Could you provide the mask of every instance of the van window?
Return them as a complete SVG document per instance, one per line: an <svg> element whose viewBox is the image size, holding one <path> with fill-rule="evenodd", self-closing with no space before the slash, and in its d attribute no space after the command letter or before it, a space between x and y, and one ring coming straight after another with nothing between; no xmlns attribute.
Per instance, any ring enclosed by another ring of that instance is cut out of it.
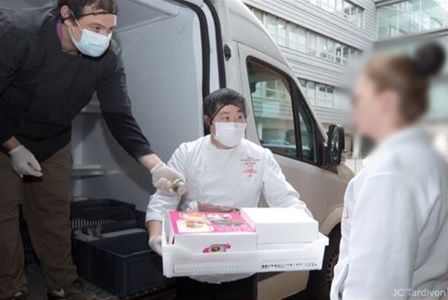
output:
<svg viewBox="0 0 448 300"><path fill-rule="evenodd" d="M301 138L302 150L302 157L305 161L314 162L316 161L315 133L312 119L309 113L305 109L300 109L299 114Z"/></svg>
<svg viewBox="0 0 448 300"><path fill-rule="evenodd" d="M274 153L297 158L297 148L293 105L289 80L280 73L273 70L265 66L249 60L248 63L248 69L250 86L257 131L261 144L265 147L271 149Z"/></svg>

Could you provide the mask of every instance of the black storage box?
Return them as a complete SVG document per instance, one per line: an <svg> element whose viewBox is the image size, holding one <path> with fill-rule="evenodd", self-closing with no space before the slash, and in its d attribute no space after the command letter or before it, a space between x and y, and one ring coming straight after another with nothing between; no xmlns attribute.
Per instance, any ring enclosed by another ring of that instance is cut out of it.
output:
<svg viewBox="0 0 448 300"><path fill-rule="evenodd" d="M75 239L73 254L80 276L86 280L122 298L128 298L148 293L166 287L169 282L162 274L162 262L161 257L149 249L148 242L148 236L146 232L132 234L114 237L96 241L86 242Z"/></svg>
<svg viewBox="0 0 448 300"><path fill-rule="evenodd" d="M136 224L135 206L131 204L109 199L88 199L90 200L77 201L71 203L71 226L73 231L79 230L87 227L91 228L101 226L109 226L115 224L120 228L130 227L125 225L127 224L135 228Z"/></svg>

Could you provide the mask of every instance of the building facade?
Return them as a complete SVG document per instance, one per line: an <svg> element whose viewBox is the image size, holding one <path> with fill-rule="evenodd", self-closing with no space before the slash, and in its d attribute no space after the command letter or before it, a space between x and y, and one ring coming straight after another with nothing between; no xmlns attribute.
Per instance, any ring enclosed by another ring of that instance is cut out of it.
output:
<svg viewBox="0 0 448 300"><path fill-rule="evenodd" d="M347 126L348 137L346 150L350 153L354 151L349 123L348 112L350 105L350 97L347 88L347 71L363 54L373 51L388 50L411 53L419 43L412 37L418 37L423 43L427 38L438 39L443 45L448 45L448 0L271 0L243 0L259 19L279 46L299 80L302 91L318 117L326 125L335 123ZM433 80L431 90L431 110L426 122L433 131L443 148L448 148L448 63L442 75ZM281 98L282 92L271 86L266 92ZM259 97L269 98L268 94L264 94ZM366 152L361 148L360 152Z"/></svg>
<svg viewBox="0 0 448 300"><path fill-rule="evenodd" d="M375 5L373 1L367 0L243 0L251 9L260 20L281 49L298 78L303 92L319 119L326 125L334 123L344 125L347 121L347 112L350 106L350 99L345 87L345 80L348 67L364 53L371 50L376 37L376 24Z"/></svg>

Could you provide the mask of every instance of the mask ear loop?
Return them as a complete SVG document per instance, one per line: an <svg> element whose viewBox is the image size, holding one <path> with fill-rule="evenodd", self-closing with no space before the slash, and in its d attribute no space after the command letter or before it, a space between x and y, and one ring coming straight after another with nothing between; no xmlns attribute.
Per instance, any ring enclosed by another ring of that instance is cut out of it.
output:
<svg viewBox="0 0 448 300"><path fill-rule="evenodd" d="M80 25L78 20L71 9L68 10L70 10L70 14L72 15L75 22L77 26L81 32L82 34L82 29ZM68 27L68 30L71 36L73 36L72 30ZM65 18L62 18L62 21L68 20L71 18L69 17Z"/></svg>
<svg viewBox="0 0 448 300"><path fill-rule="evenodd" d="M70 13L73 17L73 18L75 21L78 27L81 29L81 28L78 18L76 18L76 17L71 9L70 8Z"/></svg>

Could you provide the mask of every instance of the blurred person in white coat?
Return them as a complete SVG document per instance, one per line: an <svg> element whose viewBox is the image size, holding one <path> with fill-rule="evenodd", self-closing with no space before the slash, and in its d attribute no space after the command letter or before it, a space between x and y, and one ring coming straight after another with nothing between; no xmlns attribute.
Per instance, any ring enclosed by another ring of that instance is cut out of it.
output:
<svg viewBox="0 0 448 300"><path fill-rule="evenodd" d="M445 296L448 283L448 228L447 163L433 148L427 135L418 124L429 107L428 90L430 77L437 74L445 60L444 50L438 44L430 43L419 48L414 57L394 54L385 54L372 59L360 75L354 94L354 119L359 131L374 140L378 145L366 160L366 166L349 184L345 197L345 211L341 226L342 236L339 259L335 268L331 294L331 300L374 299L441 299Z"/></svg>
<svg viewBox="0 0 448 300"><path fill-rule="evenodd" d="M168 192L160 189L150 198L146 219L150 236L150 247L161 255L161 223L163 215L171 210L230 211L243 207L257 207L263 196L268 205L274 207L294 207L304 210L311 215L306 206L300 199L299 193L288 183L279 165L270 150L255 144L244 138L246 126L246 110L244 97L236 91L229 89L221 89L210 94L204 101L204 123L210 130L211 134L190 142L181 144L168 162L168 166L174 169L184 176L188 185L188 192L181 197L178 193ZM183 290L178 297L191 297L195 299L228 299L251 299L253 282L244 283L240 279L250 276L250 273L241 275L207 276L200 278L194 278L199 281L211 283L213 285L199 284L192 279L182 284L178 282L178 289ZM234 281L235 283L219 285L215 283ZM170 186L164 188L169 191Z"/></svg>

